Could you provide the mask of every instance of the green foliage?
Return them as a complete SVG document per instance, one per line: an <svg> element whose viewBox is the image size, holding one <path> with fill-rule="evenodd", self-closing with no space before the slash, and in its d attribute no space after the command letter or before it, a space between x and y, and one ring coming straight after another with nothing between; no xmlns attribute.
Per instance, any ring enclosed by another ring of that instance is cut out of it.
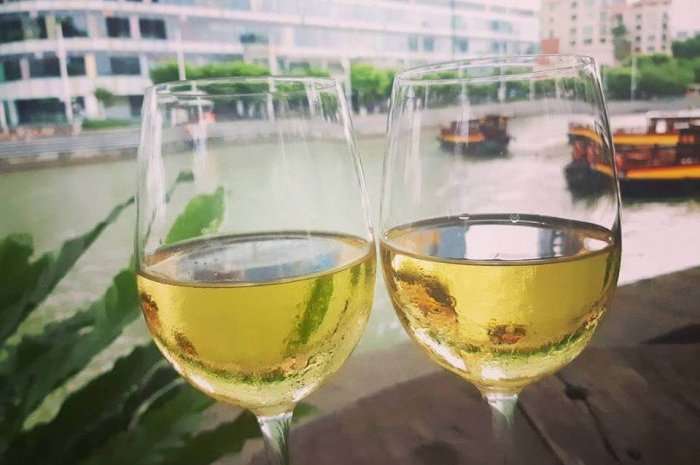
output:
<svg viewBox="0 0 700 465"><path fill-rule="evenodd" d="M673 56L677 58L692 59L700 57L700 34L696 34L695 37L682 41L674 41L672 44L672 50Z"/></svg>
<svg viewBox="0 0 700 465"><path fill-rule="evenodd" d="M631 52L631 43L627 37L627 28L621 23L612 28L613 40L613 52L614 56L617 61L622 61L628 58Z"/></svg>
<svg viewBox="0 0 700 465"><path fill-rule="evenodd" d="M351 84L355 100L360 105L367 107L372 107L384 101L389 97L393 80L394 72L389 70L377 68L369 64L358 63L351 65Z"/></svg>
<svg viewBox="0 0 700 465"><path fill-rule="evenodd" d="M306 344L313 333L318 329L326 315L331 301L334 287L333 280L333 276L327 276L316 280L302 318L298 324L297 333L291 340L289 344L290 349Z"/></svg>
<svg viewBox="0 0 700 465"><path fill-rule="evenodd" d="M224 189L220 187L212 194L202 194L192 199L188 204L182 214L176 219L165 240L165 244L172 244L184 240L197 237L207 233L216 231L223 218L224 208Z"/></svg>
<svg viewBox="0 0 700 465"><path fill-rule="evenodd" d="M604 72L604 80L606 87L607 98L614 100L618 100L629 99L631 95L631 86L632 70L628 67L617 67L615 68L607 68Z"/></svg>
<svg viewBox="0 0 700 465"><path fill-rule="evenodd" d="M113 222L126 207L133 203L133 197L125 202L115 207L105 219L101 221L90 231L80 236L65 242L58 252L45 254L33 262L29 261L33 253L32 238L27 235L11 235L0 242L0 269L13 271L4 274L0 289L0 345L16 330L19 325L48 295L107 226Z"/></svg>
<svg viewBox="0 0 700 465"><path fill-rule="evenodd" d="M94 94L98 101L99 101L106 107L111 106L116 103L118 97L108 90L104 88L99 87L95 89Z"/></svg>
<svg viewBox="0 0 700 465"><path fill-rule="evenodd" d="M225 454L239 451L246 440L260 434L254 418L246 413L209 431L201 432L201 415L214 401L185 384L167 364L153 344L139 346L116 361L111 369L100 374L62 400L59 411L54 417L34 426L26 421L50 393L62 388L96 356L104 351L140 313L134 271L127 268L116 275L104 295L88 306L65 319L49 323L39 334L23 335L15 345L7 345L7 339L44 299L100 234L134 199L130 199L117 207L90 231L65 243L58 252L45 254L35 261L30 261L33 251L31 236L15 234L0 241L0 267L8 271L0 282L0 329L3 335L0 347L0 463L13 465L42 463L46 465L133 464L206 464ZM170 241L188 240L216 227L223 218L223 190L219 189L214 194L194 197L175 221L168 235ZM191 180L191 174L181 173L169 191L168 198L178 183Z"/></svg>
<svg viewBox="0 0 700 465"><path fill-rule="evenodd" d="M292 76L314 77L323 78L327 78L331 76L328 70L323 69L315 67L297 67L292 70L289 74Z"/></svg>
<svg viewBox="0 0 700 465"><path fill-rule="evenodd" d="M82 123L82 129L89 130L96 130L107 129L120 128L132 126L138 124L133 120L118 119L110 118L105 119L85 119Z"/></svg>
<svg viewBox="0 0 700 465"><path fill-rule="evenodd" d="M700 55L696 58L692 59L685 59L679 60L679 65L693 73L693 81L700 84Z"/></svg>
<svg viewBox="0 0 700 465"><path fill-rule="evenodd" d="M260 65L238 61L230 61L232 62L213 63L201 66L185 65L186 78L190 80L229 77L251 77L268 76L270 73L268 68ZM150 72L151 78L155 84L174 81L179 80L178 66L176 62L169 62L153 68Z"/></svg>
<svg viewBox="0 0 700 465"><path fill-rule="evenodd" d="M638 88L640 95L644 97L669 96L679 96L684 94L688 86L693 80L693 72L680 66L676 60L666 62L662 64L640 66L640 74Z"/></svg>

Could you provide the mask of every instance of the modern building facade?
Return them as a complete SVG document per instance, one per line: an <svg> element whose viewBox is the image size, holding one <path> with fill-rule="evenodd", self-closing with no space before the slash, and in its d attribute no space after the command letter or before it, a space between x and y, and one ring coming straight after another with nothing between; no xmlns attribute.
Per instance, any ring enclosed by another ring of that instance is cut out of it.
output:
<svg viewBox="0 0 700 465"><path fill-rule="evenodd" d="M550 53L578 53L593 56L600 65L612 65L614 61L614 52L612 30L616 24L616 19L613 12L615 8L625 8L625 0L543 0L540 12L540 31L543 51Z"/></svg>
<svg viewBox="0 0 700 465"><path fill-rule="evenodd" d="M180 78L186 78L185 64L197 64L238 59L265 64L274 73L286 72L296 67L317 66L328 69L332 75L346 78L351 62L360 61L395 67L474 56L536 52L538 40L538 23L535 10L517 7L517 0L132 0L34 0L14 1L0 0L0 122L3 128L49 120L70 121L77 113L93 118L104 116L127 117L138 114L144 88L150 85L149 69L165 62L177 62ZM118 104L105 109L96 96L103 89L118 97Z"/></svg>
<svg viewBox="0 0 700 465"><path fill-rule="evenodd" d="M644 0L625 2L625 0L543 0L540 16L540 31L543 51L554 53L578 53L593 56L600 65L615 65L615 48L614 41L616 32L624 31L622 38L629 43L629 51L633 53L671 53L672 30L671 23L671 0Z"/></svg>

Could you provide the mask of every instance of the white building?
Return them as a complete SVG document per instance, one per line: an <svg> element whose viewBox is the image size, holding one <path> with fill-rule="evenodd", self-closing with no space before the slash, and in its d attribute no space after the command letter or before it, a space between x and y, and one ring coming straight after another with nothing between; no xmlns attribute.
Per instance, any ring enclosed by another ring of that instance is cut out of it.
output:
<svg viewBox="0 0 700 465"><path fill-rule="evenodd" d="M620 24L624 25L626 32L625 40L629 41L631 53L671 53L671 42L672 38L670 21L671 7L671 0L641 0L627 3L623 0L543 0L540 16L540 33L543 51L554 53L575 53L593 56L600 65L615 65L613 37L613 29ZM692 17L695 13L688 12Z"/></svg>
<svg viewBox="0 0 700 465"><path fill-rule="evenodd" d="M351 61L367 61L397 67L420 62L434 62L469 56L532 53L537 49L538 24L535 10L519 7L516 0L145 0L90 0L14 1L0 0L0 123L3 127L42 122L46 120L63 121L72 119L73 108L81 108L88 117L103 117L105 112L95 97L95 89L103 88L120 97L122 104L109 110L109 116L128 117L138 115L144 88L150 84L149 69L168 60L178 62L181 79L185 77L185 63L199 64L215 61L241 59L266 64L275 74L300 66L322 66L341 77L347 76Z"/></svg>
<svg viewBox="0 0 700 465"><path fill-rule="evenodd" d="M671 9L671 27L672 35L674 40L685 40L700 34L700 11L698 11L699 4L697 0L672 0Z"/></svg>
<svg viewBox="0 0 700 465"><path fill-rule="evenodd" d="M613 11L613 7L624 7L625 0L542 0L540 12L540 33L543 51L550 53L574 53L593 56L600 65L614 65L612 29L615 25Z"/></svg>
<svg viewBox="0 0 700 465"><path fill-rule="evenodd" d="M632 53L661 53L670 54L672 38L670 24L671 0L641 0L630 4L623 10L624 21L628 34L627 38L631 43Z"/></svg>

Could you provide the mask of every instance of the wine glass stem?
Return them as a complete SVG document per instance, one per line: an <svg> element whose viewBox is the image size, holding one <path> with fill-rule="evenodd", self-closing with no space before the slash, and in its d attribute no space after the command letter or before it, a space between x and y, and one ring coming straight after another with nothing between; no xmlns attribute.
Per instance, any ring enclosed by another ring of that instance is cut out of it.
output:
<svg viewBox="0 0 700 465"><path fill-rule="evenodd" d="M292 411L287 411L279 414L266 416L258 414L257 419L262 432L265 444L269 465L289 465L289 457L287 443L288 434L292 418Z"/></svg>
<svg viewBox="0 0 700 465"><path fill-rule="evenodd" d="M500 463L503 465L516 465L516 455L514 429L514 411L517 404L518 394L502 393L486 393L485 397L490 407L492 420L492 429L495 445L500 455Z"/></svg>

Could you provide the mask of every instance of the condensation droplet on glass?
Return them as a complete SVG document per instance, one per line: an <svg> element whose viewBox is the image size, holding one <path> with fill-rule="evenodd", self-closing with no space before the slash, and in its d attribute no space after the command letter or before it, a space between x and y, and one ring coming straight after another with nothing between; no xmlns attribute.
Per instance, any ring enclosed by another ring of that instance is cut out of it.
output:
<svg viewBox="0 0 700 465"><path fill-rule="evenodd" d="M512 223L518 223L520 219L520 215L516 213L512 214L510 214L509 218Z"/></svg>

